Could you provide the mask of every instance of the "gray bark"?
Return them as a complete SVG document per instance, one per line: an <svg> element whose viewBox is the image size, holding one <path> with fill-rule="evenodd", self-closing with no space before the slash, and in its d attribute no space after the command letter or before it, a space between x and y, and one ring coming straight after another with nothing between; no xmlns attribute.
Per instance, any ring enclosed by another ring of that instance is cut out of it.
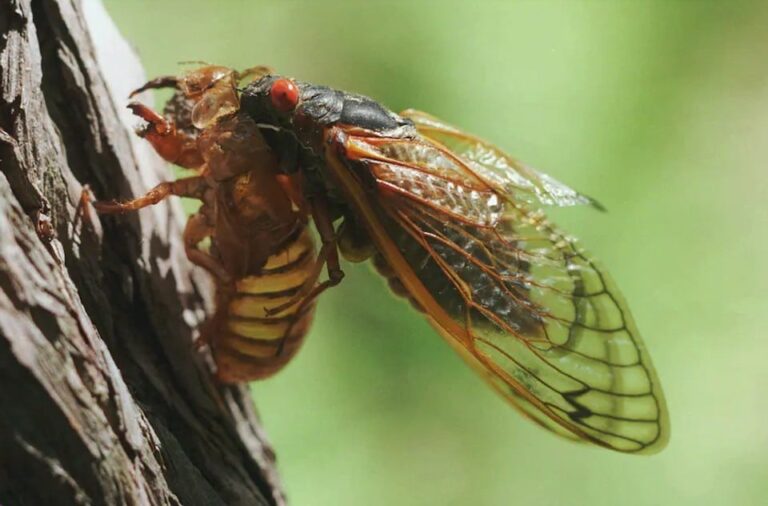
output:
<svg viewBox="0 0 768 506"><path fill-rule="evenodd" d="M193 348L194 334L210 308L211 288L208 277L188 264L180 241L184 217L177 201L127 216L97 217L89 207L77 210L83 184L88 184L100 199L127 198L171 177L168 169L129 129L134 122L124 107L128 91L145 81L141 66L98 2L70 0L0 0L0 505L43 504L283 504L274 464L274 456L259 427L247 387L223 387L212 381L206 356Z"/></svg>

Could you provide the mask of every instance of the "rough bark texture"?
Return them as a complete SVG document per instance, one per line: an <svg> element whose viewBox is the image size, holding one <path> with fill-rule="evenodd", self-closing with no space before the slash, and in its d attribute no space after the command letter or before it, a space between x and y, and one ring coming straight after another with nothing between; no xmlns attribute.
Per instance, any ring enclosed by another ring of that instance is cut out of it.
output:
<svg viewBox="0 0 768 506"><path fill-rule="evenodd" d="M98 199L123 198L140 194L160 180L171 178L167 168L129 131L133 121L124 107L128 91L144 81L140 65L96 0L0 0L0 504L201 504L283 504L274 466L274 457L257 423L247 388L223 388L212 382L205 356L193 348L194 331L204 318L211 291L206 275L189 267L181 246L182 213L178 203L163 204L134 215L100 219L89 207L77 213L82 184L89 184Z"/></svg>

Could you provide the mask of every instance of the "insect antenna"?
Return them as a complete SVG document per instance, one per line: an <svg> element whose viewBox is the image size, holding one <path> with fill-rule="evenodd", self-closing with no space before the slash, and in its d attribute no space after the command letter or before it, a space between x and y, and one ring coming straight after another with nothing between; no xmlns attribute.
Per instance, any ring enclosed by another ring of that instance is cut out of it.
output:
<svg viewBox="0 0 768 506"><path fill-rule="evenodd" d="M201 60L186 60L184 61L179 61L178 60L177 65L204 65L208 66L212 65L208 62Z"/></svg>

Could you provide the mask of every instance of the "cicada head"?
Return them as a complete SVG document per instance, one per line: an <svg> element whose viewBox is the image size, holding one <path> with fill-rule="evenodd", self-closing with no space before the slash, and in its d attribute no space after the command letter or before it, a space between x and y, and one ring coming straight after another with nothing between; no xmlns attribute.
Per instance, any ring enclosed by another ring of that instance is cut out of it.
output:
<svg viewBox="0 0 768 506"><path fill-rule="evenodd" d="M213 124L219 119L237 112L239 108L239 102L236 90L237 78L237 72L229 68L221 66L208 65L188 72L178 81L180 91L195 104L191 113L191 122L197 129L203 129Z"/></svg>
<svg viewBox="0 0 768 506"><path fill-rule="evenodd" d="M179 80L179 87L188 97L192 98L199 97L208 91L220 84L232 84L235 75L235 71L226 67L214 65L207 65L186 72ZM230 83L220 83L228 79Z"/></svg>
<svg viewBox="0 0 768 506"><path fill-rule="evenodd" d="M339 120L344 103L342 94L326 87L313 85L277 75L266 75L247 86L241 96L241 106L261 127L290 132L295 136L300 143L308 147L316 146L321 142L324 127Z"/></svg>

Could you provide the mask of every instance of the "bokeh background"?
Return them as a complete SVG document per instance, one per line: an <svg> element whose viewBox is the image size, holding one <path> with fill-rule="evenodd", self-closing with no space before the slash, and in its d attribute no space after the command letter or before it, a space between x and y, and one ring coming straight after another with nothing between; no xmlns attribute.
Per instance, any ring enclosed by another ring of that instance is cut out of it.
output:
<svg viewBox="0 0 768 506"><path fill-rule="evenodd" d="M287 492L294 505L652 505L765 504L768 499L768 238L768 29L768 2L610 1L435 2L107 0L106 5L123 32L141 53L149 75L176 73L182 60L203 60L239 67L268 63L288 75L370 95L396 110L411 106L429 111L501 145L520 158L602 201L610 211L606 215L585 209L559 210L554 217L608 265L630 304L661 376L672 415L672 439L666 451L651 457L629 456L561 441L524 420L471 373L419 316L389 294L383 282L366 266L348 266L345 282L322 299L315 326L300 356L276 377L252 388L277 454Z"/></svg>

